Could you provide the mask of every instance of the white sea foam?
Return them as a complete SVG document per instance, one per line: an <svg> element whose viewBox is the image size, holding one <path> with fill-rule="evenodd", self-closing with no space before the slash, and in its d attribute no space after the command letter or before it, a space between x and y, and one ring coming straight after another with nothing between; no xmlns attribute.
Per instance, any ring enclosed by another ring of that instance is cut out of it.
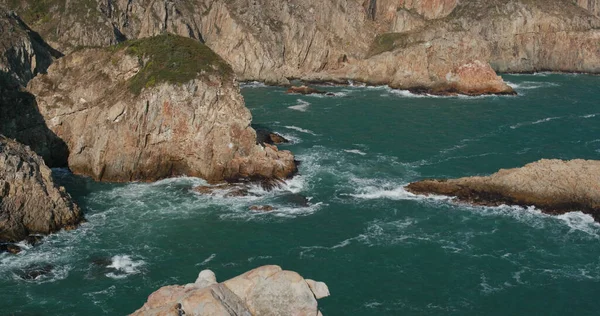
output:
<svg viewBox="0 0 600 316"><path fill-rule="evenodd" d="M277 131L275 132L280 135L289 141L289 144L297 144L302 143L302 139L299 137L292 135L293 134L284 133Z"/></svg>
<svg viewBox="0 0 600 316"><path fill-rule="evenodd" d="M314 136L318 136L319 135L310 130L301 128L296 126L292 126L294 125L290 126L286 126L284 127L293 130L295 130L304 133L309 134Z"/></svg>
<svg viewBox="0 0 600 316"><path fill-rule="evenodd" d="M406 200L452 200L453 198L444 196L434 195L424 196L420 195L416 195L408 191L404 188L404 184L393 188L373 186L369 186L363 187L358 189L360 193L350 194L349 195L356 198L369 200L374 199Z"/></svg>
<svg viewBox="0 0 600 316"><path fill-rule="evenodd" d="M600 114L600 113L593 113L595 114L591 114L580 116L583 118L593 118Z"/></svg>
<svg viewBox="0 0 600 316"><path fill-rule="evenodd" d="M140 268L145 265L145 261L141 260L134 260L128 255L117 255L112 257L112 263L106 267L116 270L114 272L110 272L106 274L107 277L115 279L122 279L127 277L130 275L141 273Z"/></svg>
<svg viewBox="0 0 600 316"><path fill-rule="evenodd" d="M547 118L546 118L538 120L531 122L526 122L518 123L509 127L512 129L516 129L525 126L531 125L535 125L548 122L559 119L564 118L562 117L549 117Z"/></svg>
<svg viewBox="0 0 600 316"><path fill-rule="evenodd" d="M550 82L529 81L525 81L518 84L509 82L505 82L515 90L519 91L520 90L531 90L535 89L544 88L555 87L560 86L559 84Z"/></svg>
<svg viewBox="0 0 600 316"><path fill-rule="evenodd" d="M302 112L306 112L311 104L307 101L301 99L297 99L297 103L298 102L296 105L290 106L287 108L294 110Z"/></svg>
<svg viewBox="0 0 600 316"><path fill-rule="evenodd" d="M197 266L204 266L210 262L216 257L216 253L211 254L208 258L205 259L205 260L198 264L195 265Z"/></svg>
<svg viewBox="0 0 600 316"><path fill-rule="evenodd" d="M366 153L361 151L357 149L345 149L344 151L348 153L351 153L364 156L367 155Z"/></svg>
<svg viewBox="0 0 600 316"><path fill-rule="evenodd" d="M587 234L591 236L595 236L596 238L600 238L599 234L600 232L600 224L594 221L593 217L587 214L580 212L569 212L555 217L564 222L569 227L571 232L579 231Z"/></svg>
<svg viewBox="0 0 600 316"><path fill-rule="evenodd" d="M253 81L249 82L244 82L240 83L240 88L263 88L268 86L264 84L264 83L256 81Z"/></svg>

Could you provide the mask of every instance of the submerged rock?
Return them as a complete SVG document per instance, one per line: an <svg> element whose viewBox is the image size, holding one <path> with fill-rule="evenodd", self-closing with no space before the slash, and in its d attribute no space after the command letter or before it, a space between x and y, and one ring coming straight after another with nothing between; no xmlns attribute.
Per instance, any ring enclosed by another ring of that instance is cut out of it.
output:
<svg viewBox="0 0 600 316"><path fill-rule="evenodd" d="M221 195L226 198L235 197L241 197L250 195L249 189L246 185L242 184L219 184L221 185L207 186L199 186L194 188L193 190L198 193L205 195L210 195L214 196L217 195Z"/></svg>
<svg viewBox="0 0 600 316"><path fill-rule="evenodd" d="M132 315L229 315L279 315L283 316L292 315L320 315L317 299L329 296L329 291L325 283L306 280L296 272L282 270L278 265L260 267L221 283L216 283L216 278L213 272L207 269L201 272L196 282L185 285L165 286L150 295L147 302Z"/></svg>
<svg viewBox="0 0 600 316"><path fill-rule="evenodd" d="M19 277L25 280L35 280L42 277L50 274L53 272L54 266L50 264L45 264L41 265L31 265L19 271L17 274Z"/></svg>
<svg viewBox="0 0 600 316"><path fill-rule="evenodd" d="M207 47L198 41L169 34L127 42L111 48L81 50L59 60L50 67L47 75L37 76L27 87L36 96L40 110L49 127L69 146L68 165L75 174L87 175L101 181L152 181L168 177L184 175L204 178L210 182L253 177L286 179L297 171L293 155L288 151L280 151L274 146L256 144L256 132L250 127L251 115L245 105L231 67Z"/></svg>
<svg viewBox="0 0 600 316"><path fill-rule="evenodd" d="M0 241L19 241L25 239L32 234L47 234L57 231L62 228L76 226L82 219L81 211L64 188L57 185L53 182L51 171L44 163L42 159L27 147L0 135Z"/></svg>
<svg viewBox="0 0 600 316"><path fill-rule="evenodd" d="M270 212L274 210L274 207L269 205L251 205L249 209L253 211L266 212Z"/></svg>
<svg viewBox="0 0 600 316"><path fill-rule="evenodd" d="M561 214L573 211L579 211L591 215L595 220L600 222L600 161L588 160L572 160L568 161L543 159L539 161L528 164L521 168L509 169L503 169L493 175L485 177L470 177L447 180L425 180L409 184L406 188L410 193L427 195L432 194L454 196L460 201L478 205L498 206L504 204L526 206L535 206L547 214Z"/></svg>
<svg viewBox="0 0 600 316"><path fill-rule="evenodd" d="M13 254L17 254L21 252L22 251L21 247L18 246L14 244L7 243L3 243L1 244L0 245L0 253L5 252L7 252Z"/></svg>

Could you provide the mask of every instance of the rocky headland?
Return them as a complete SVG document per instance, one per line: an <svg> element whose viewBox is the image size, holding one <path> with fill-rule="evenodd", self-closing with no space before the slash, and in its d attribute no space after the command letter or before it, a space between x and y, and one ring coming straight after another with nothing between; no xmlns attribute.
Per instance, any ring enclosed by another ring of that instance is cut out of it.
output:
<svg viewBox="0 0 600 316"><path fill-rule="evenodd" d="M548 214L561 214L574 211L579 211L591 215L596 221L600 223L600 161L590 160L572 160L568 161L544 159L536 162L528 164L521 168L509 169L503 169L496 173L489 176L442 180L424 180L409 184L406 188L410 193L425 195L435 194L455 197L459 201L477 205L496 206L504 204L508 205L533 206Z"/></svg>
<svg viewBox="0 0 600 316"><path fill-rule="evenodd" d="M150 295L147 302L131 315L175 315L281 315L315 316L322 315L318 308L317 300L329 296L329 291L325 283L302 278L297 272L283 270L278 266L271 265L257 268L218 284L215 275L211 270L203 270L193 284L165 286Z"/></svg>
<svg viewBox="0 0 600 316"><path fill-rule="evenodd" d="M208 47L196 40L168 34L126 42L109 48L81 49L55 62L48 70L48 74L37 76L27 87L36 97L39 109L49 128L65 142L69 149L68 167L75 173L90 176L99 181L151 181L163 178L182 175L201 177L211 182L228 181L251 178L273 178L284 179L297 172L293 155L287 151L280 151L274 146L257 144L256 133L251 127L251 114L245 106L232 68Z"/></svg>
<svg viewBox="0 0 600 316"><path fill-rule="evenodd" d="M73 201L64 188L55 184L51 175L51 171L45 164L42 159L29 148L15 141L0 135L0 242L16 242L24 239L33 234L48 234L64 228L75 228L83 218L80 209Z"/></svg>

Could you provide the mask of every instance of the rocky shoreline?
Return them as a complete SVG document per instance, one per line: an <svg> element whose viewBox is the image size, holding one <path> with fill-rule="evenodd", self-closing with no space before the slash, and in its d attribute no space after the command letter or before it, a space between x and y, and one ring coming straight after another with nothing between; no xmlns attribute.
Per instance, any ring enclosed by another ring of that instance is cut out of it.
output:
<svg viewBox="0 0 600 316"><path fill-rule="evenodd" d="M543 212L555 215L578 211L591 215L595 221L600 222L600 167L600 161L588 160L572 160L568 161L543 159L520 168L501 170L494 174L486 177L469 177L457 179L442 179L424 180L412 183L406 186L406 190L414 194L425 195L435 194L454 197L459 201L475 205L492 206L507 205L534 206Z"/></svg>
<svg viewBox="0 0 600 316"><path fill-rule="evenodd" d="M201 271L196 281L190 284L165 286L150 295L147 302L139 309L132 314L137 316L148 315L171 315L175 316L188 315L283 315L323 316L318 308L317 300L330 295L328 287L325 283L303 278L296 272L282 270L279 266L271 265L257 268L218 284L215 275L210 269Z"/></svg>

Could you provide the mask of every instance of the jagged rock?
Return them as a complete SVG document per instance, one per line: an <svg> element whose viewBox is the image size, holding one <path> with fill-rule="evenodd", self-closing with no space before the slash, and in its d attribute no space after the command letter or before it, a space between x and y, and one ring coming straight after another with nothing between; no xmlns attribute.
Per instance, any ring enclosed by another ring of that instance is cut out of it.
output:
<svg viewBox="0 0 600 316"><path fill-rule="evenodd" d="M320 315L316 298L328 296L329 291L324 283L303 279L297 272L283 271L279 266L262 266L219 284L194 283L183 286L166 286L151 294L146 304L131 315L180 315L184 313L188 315L269 315ZM314 285L318 283L318 294L313 292L308 282ZM211 270L200 274L214 276Z"/></svg>
<svg viewBox="0 0 600 316"><path fill-rule="evenodd" d="M25 239L31 234L48 234L59 230L64 227L77 225L82 219L81 211L62 187L57 186L52 180L51 171L44 163L40 157L27 147L0 135L0 241L19 241Z"/></svg>
<svg viewBox="0 0 600 316"><path fill-rule="evenodd" d="M257 137L257 142L260 144L267 144L274 145L278 144L289 143L289 140L277 133L273 132L269 129L260 127L254 127L256 131Z"/></svg>
<svg viewBox="0 0 600 316"><path fill-rule="evenodd" d="M253 211L268 212L270 212L274 210L274 207L269 205L252 205L249 209Z"/></svg>
<svg viewBox="0 0 600 316"><path fill-rule="evenodd" d="M100 49L85 49L60 59L50 67L47 75L37 76L27 87L36 96L40 110L48 125L68 146L70 152L68 161L70 169L77 174L87 175L101 181L149 181L180 175L201 177L211 182L243 178L287 178L297 171L292 153L280 150L273 146L256 145L256 133L250 126L251 116L244 102L230 66L204 45L194 40L168 34L124 43L116 47Z"/></svg>
<svg viewBox="0 0 600 316"><path fill-rule="evenodd" d="M503 204L527 206L535 206L548 214L561 214L573 211L581 211L594 217L595 221L600 221L600 161L588 160L543 160L528 164L521 168L509 169L503 169L493 175L485 177L471 177L448 180L425 180L409 184L406 188L410 193L427 195L432 194L454 196L460 201L478 205L488 205L495 206Z"/></svg>
<svg viewBox="0 0 600 316"><path fill-rule="evenodd" d="M324 94L328 93L326 91L322 91L314 88L303 85L301 86L291 86L286 92L286 93L291 94L291 93L307 95L312 94Z"/></svg>

